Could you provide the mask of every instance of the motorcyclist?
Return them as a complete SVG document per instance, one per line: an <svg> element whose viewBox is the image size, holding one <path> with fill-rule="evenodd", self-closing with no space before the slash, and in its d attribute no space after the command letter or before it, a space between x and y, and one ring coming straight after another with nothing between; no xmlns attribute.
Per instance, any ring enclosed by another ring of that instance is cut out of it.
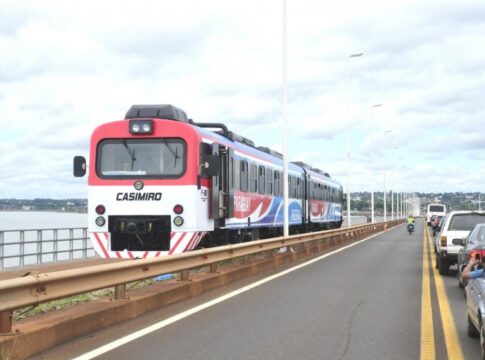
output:
<svg viewBox="0 0 485 360"><path fill-rule="evenodd" d="M407 219L407 231L409 232L410 236L414 230L414 226L415 218L411 215L409 215Z"/></svg>
<svg viewBox="0 0 485 360"><path fill-rule="evenodd" d="M409 215L407 219L407 224L414 224L415 222L415 218L411 215Z"/></svg>

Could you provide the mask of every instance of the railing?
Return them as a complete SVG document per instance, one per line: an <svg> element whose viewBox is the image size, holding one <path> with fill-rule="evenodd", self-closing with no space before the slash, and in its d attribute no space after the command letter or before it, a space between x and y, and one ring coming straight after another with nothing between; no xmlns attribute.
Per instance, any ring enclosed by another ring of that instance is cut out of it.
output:
<svg viewBox="0 0 485 360"><path fill-rule="evenodd" d="M76 227L74 228L56 228L36 229L14 230L0 230L0 270L8 268L21 267L31 265L37 265L47 263L53 263L59 261L69 261L93 257L96 255L91 245L86 227ZM363 215L352 215L352 225L367 224L367 217ZM344 222L343 226L346 227L346 216ZM376 221L383 221L378 216Z"/></svg>
<svg viewBox="0 0 485 360"><path fill-rule="evenodd" d="M22 267L26 265L33 265L60 261L69 260L83 259L95 256L95 253L90 243L87 231L87 228L57 228L37 229L15 230L0 230L0 270L12 267Z"/></svg>
<svg viewBox="0 0 485 360"><path fill-rule="evenodd" d="M53 300L106 288L115 287L115 299L124 298L127 283L155 277L160 274L181 272L181 280L187 280L189 275L188 270L205 266L210 266L210 273L217 272L217 263L236 258L274 250L284 247L289 248L301 245L313 249L322 250L329 247L355 241L372 233L376 233L399 224L403 220L396 220L389 222L355 226L347 228L289 236L193 251L178 255L113 263L69 270L46 273L31 273L23 277L0 281L0 333L10 332L12 328L12 311L27 306L34 305Z"/></svg>

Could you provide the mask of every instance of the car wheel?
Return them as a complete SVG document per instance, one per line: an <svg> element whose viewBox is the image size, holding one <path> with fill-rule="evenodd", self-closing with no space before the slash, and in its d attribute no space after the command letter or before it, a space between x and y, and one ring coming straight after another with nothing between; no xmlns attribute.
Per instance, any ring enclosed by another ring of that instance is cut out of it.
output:
<svg viewBox="0 0 485 360"><path fill-rule="evenodd" d="M448 275L449 271L449 266L446 261L439 256L438 257L438 266L439 274L442 275Z"/></svg>
<svg viewBox="0 0 485 360"><path fill-rule="evenodd" d="M480 340L482 345L482 340L483 326L481 326L481 328L480 333L477 329L471 320L469 315L468 314L467 321L467 334L469 337L476 338L479 336L480 336ZM482 346L482 350L483 352L483 348Z"/></svg>

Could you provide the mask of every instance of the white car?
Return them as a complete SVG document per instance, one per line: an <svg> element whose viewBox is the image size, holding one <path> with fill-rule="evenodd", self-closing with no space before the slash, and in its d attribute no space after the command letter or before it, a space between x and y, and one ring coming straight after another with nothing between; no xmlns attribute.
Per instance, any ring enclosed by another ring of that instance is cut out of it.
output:
<svg viewBox="0 0 485 360"><path fill-rule="evenodd" d="M436 259L436 267L441 275L447 275L449 271L450 266L457 264L459 250L462 246L460 241L453 242L454 239L465 239L476 224L485 222L485 212L469 211L452 211L446 215L438 230L439 232L435 239L435 245L437 254Z"/></svg>

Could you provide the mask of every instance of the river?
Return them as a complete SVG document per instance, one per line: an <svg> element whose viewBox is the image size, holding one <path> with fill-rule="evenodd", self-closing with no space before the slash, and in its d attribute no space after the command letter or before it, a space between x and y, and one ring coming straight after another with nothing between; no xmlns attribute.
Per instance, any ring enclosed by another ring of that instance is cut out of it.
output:
<svg viewBox="0 0 485 360"><path fill-rule="evenodd" d="M13 212L0 212L0 230L14 230L37 229L55 228L76 227L87 227L87 214L76 213L54 212L22 211L17 211Z"/></svg>

